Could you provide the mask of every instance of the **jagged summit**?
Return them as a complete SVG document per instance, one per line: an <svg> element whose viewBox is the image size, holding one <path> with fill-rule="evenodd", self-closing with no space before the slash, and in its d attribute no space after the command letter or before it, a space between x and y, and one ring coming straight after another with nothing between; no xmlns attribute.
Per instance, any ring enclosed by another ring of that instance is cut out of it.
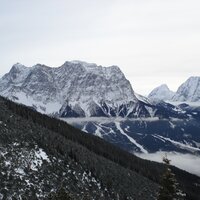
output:
<svg viewBox="0 0 200 200"><path fill-rule="evenodd" d="M61 66L56 68L52 68L45 65L38 64L31 67L26 67L20 64L16 64L10 71L0 79L0 94L16 101L35 108L40 112L51 113L60 112L63 117L85 116L138 116L142 113L145 114L146 110L143 110L136 97L129 81L125 77L121 70L117 66L103 67L92 63L88 63L81 61L73 61L71 62L67 61ZM14 70L16 68L19 70Z"/></svg>
<svg viewBox="0 0 200 200"><path fill-rule="evenodd" d="M193 102L200 101L200 77L198 76L193 76L189 78L178 88L178 89L176 93L172 99L174 101L188 101Z"/></svg>
<svg viewBox="0 0 200 200"><path fill-rule="evenodd" d="M4 87L3 88L7 87L7 83L12 84L17 84L21 82L23 79L24 81L24 77L26 77L29 72L29 68L19 63L15 63L17 64L14 64L8 73L4 75L1 79L1 84L0 88ZM1 90L3 89L0 89Z"/></svg>
<svg viewBox="0 0 200 200"><path fill-rule="evenodd" d="M86 68L89 67L98 67L97 64L93 63L89 63L84 61L77 60L74 60L70 61L66 61L65 63L73 64L77 65L81 65Z"/></svg>
<svg viewBox="0 0 200 200"><path fill-rule="evenodd" d="M22 64L17 62L18 63L16 63L12 66L11 71L13 69L20 70L28 67L25 66L23 65Z"/></svg>
<svg viewBox="0 0 200 200"><path fill-rule="evenodd" d="M73 61L66 61L61 67L71 68L75 69L74 68L81 70L87 71L89 73L94 73L100 75L107 76L107 77L111 76L115 73L117 73L124 76L119 67L115 65L106 67L101 66L94 63L88 63L83 61L75 60Z"/></svg>
<svg viewBox="0 0 200 200"><path fill-rule="evenodd" d="M166 84L163 84L159 86L152 90L148 96L148 98L152 99L153 100L169 100L174 96L174 92L171 91Z"/></svg>
<svg viewBox="0 0 200 200"><path fill-rule="evenodd" d="M148 96L149 98L153 100L157 99L162 100L168 100L172 102L199 102L200 100L200 77L198 76L191 76L193 77L189 77L183 84L182 83L176 92L175 93L169 90L168 86L165 84L162 85L154 89Z"/></svg>
<svg viewBox="0 0 200 200"><path fill-rule="evenodd" d="M13 65L8 74L13 74L22 73L27 70L27 67L19 63L17 63Z"/></svg>

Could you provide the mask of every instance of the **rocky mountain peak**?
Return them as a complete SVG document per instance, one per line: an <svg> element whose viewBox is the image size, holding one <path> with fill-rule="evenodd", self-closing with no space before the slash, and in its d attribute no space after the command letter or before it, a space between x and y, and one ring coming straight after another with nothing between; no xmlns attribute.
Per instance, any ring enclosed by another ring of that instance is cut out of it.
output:
<svg viewBox="0 0 200 200"><path fill-rule="evenodd" d="M12 70L22 70L26 68L28 68L20 63L17 63L13 65L11 69Z"/></svg>
<svg viewBox="0 0 200 200"><path fill-rule="evenodd" d="M174 92L171 91L166 84L163 84L159 86L152 90L148 96L148 98L149 98L153 100L167 100L171 99L174 95Z"/></svg>
<svg viewBox="0 0 200 200"><path fill-rule="evenodd" d="M172 99L174 101L189 101L191 102L200 101L200 77L196 76L191 76L193 77L188 78L178 89L175 95Z"/></svg>
<svg viewBox="0 0 200 200"><path fill-rule="evenodd" d="M45 65L38 64L29 68L19 64L15 65L20 69L18 73L13 73L12 70L1 79L0 80L1 85L0 90L0 94L7 97L11 97L19 102L33 107L42 112L49 113L48 109L51 108L51 113L53 108L53 112L58 112L62 106L62 111L66 113L73 112L75 116L90 116L99 113L106 116L117 115L123 111L123 116L125 116L136 110L136 105L138 102L130 83L126 78L118 66L103 67L92 63L88 63L81 61L67 61L61 66L56 68L52 68ZM132 108L128 110L126 106L130 107Z"/></svg>
<svg viewBox="0 0 200 200"><path fill-rule="evenodd" d="M125 79L125 77L124 75L118 66L112 65L114 66L105 67L98 65L94 63L89 63L82 61L74 60L76 61L68 61L64 63L61 67L68 71L76 71L76 72L96 74L96 75L101 76L108 78L109 78L114 75L116 75L121 77Z"/></svg>
<svg viewBox="0 0 200 200"><path fill-rule="evenodd" d="M9 72L10 73L5 74L2 78L2 80L6 80L10 82L11 83L19 83L25 78L23 77L27 75L30 69L30 68L27 67L19 63L15 63L17 64L14 64Z"/></svg>

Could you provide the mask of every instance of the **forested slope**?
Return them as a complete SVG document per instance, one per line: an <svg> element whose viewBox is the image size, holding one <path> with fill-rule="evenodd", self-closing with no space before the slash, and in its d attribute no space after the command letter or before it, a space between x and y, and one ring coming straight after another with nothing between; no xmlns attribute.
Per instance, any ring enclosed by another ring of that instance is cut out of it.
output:
<svg viewBox="0 0 200 200"><path fill-rule="evenodd" d="M39 199L47 198L49 194L55 192L62 187L77 199L82 199L85 194L88 198L101 199L153 199L156 195L161 174L163 173L163 165L153 162L143 160L112 145L97 137L84 133L62 121L41 114L25 106L16 104L3 98L0 98L0 160L1 174L0 197L8 198L10 196L17 198L21 196L28 198ZM173 167L174 171L183 191L187 193L187 199L198 199L200 196L200 178Z"/></svg>

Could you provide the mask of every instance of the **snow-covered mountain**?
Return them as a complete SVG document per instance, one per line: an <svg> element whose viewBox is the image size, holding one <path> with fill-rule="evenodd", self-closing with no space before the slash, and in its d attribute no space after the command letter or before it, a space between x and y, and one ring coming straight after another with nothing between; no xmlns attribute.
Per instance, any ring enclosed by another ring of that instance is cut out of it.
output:
<svg viewBox="0 0 200 200"><path fill-rule="evenodd" d="M152 90L148 96L148 98L152 99L153 100L169 100L173 97L175 93L169 89L167 85L165 84L163 84L159 86Z"/></svg>
<svg viewBox="0 0 200 200"><path fill-rule="evenodd" d="M200 101L200 77L191 77L188 79L180 86L172 99L172 101L182 101L195 102Z"/></svg>
<svg viewBox="0 0 200 200"><path fill-rule="evenodd" d="M80 61L73 61L71 62L66 62L61 66L56 68L52 68L44 65L38 64L32 67L26 67L18 63L11 68L10 72L4 75L0 80L0 95L7 97L17 102L33 107L40 112L48 114L54 114L56 113L63 117L75 117L98 116L111 116L134 117L149 116L149 113L136 97L130 83L121 71L117 66L104 67Z"/></svg>
<svg viewBox="0 0 200 200"><path fill-rule="evenodd" d="M125 77L121 70L116 66L104 67L80 61L73 61L71 62L65 62L61 67L53 68L39 64L32 67L27 67L18 63L13 66L9 72L0 79L0 95L4 96L19 103L21 103L31 107L42 113L49 114L67 121L76 127L84 131L98 136L131 152L150 152L159 151L159 149L182 151L184 146L184 152L190 152L193 150L199 152L198 145L200 141L196 136L200 129L199 125L200 113L200 109L194 109L184 104L177 106L172 105L161 100L157 101L153 101L134 92L129 81ZM160 86L154 93L163 97L170 91L166 86ZM165 136L167 142L162 142ZM191 120L190 125L186 120ZM178 138L176 133L181 133ZM189 142L191 148L189 148L187 142ZM190 151L186 151L188 147ZM184 144L178 149L181 144ZM185 123L189 125L185 126Z"/></svg>
<svg viewBox="0 0 200 200"><path fill-rule="evenodd" d="M177 91L175 93L171 91L170 90L166 84L164 84L152 90L148 96L149 99L154 100L161 100L173 102L189 102L187 103L196 102L200 102L200 77L196 76L197 77L191 77L186 80L183 84L181 84Z"/></svg>

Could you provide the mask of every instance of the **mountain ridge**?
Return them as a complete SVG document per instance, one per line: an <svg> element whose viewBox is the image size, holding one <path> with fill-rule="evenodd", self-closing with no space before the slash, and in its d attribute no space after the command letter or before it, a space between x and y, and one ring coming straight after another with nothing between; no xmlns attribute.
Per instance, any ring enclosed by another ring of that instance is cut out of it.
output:
<svg viewBox="0 0 200 200"><path fill-rule="evenodd" d="M81 116L79 117L88 116L92 116L96 115L101 116L125 116L129 117L149 115L147 110L140 104L140 102L135 95L131 85L119 68L116 66L104 67L80 61L73 61L71 62L67 61L61 66L56 68L52 68L45 65L37 64L30 68L24 66L18 63L11 68L10 72L4 75L0 80L0 94L13 100L35 108L39 111L47 114L59 113L61 116L70 117ZM52 108L49 112L48 107L55 107L52 113Z"/></svg>
<svg viewBox="0 0 200 200"><path fill-rule="evenodd" d="M175 93L170 90L166 84L163 84L159 86L152 90L148 96L149 99L156 100L169 100L173 97Z"/></svg>
<svg viewBox="0 0 200 200"><path fill-rule="evenodd" d="M200 77L198 76L191 76L193 77L189 77L185 82L180 85L176 93L172 99L172 101L184 101L195 102L199 102L200 100Z"/></svg>
<svg viewBox="0 0 200 200"><path fill-rule="evenodd" d="M192 76L190 77L178 87L177 91L175 92L170 91L167 85L166 84L162 84L162 85L157 87L150 92L148 96L148 98L152 99L152 100L156 99L161 100L175 102L200 102L200 76Z"/></svg>

